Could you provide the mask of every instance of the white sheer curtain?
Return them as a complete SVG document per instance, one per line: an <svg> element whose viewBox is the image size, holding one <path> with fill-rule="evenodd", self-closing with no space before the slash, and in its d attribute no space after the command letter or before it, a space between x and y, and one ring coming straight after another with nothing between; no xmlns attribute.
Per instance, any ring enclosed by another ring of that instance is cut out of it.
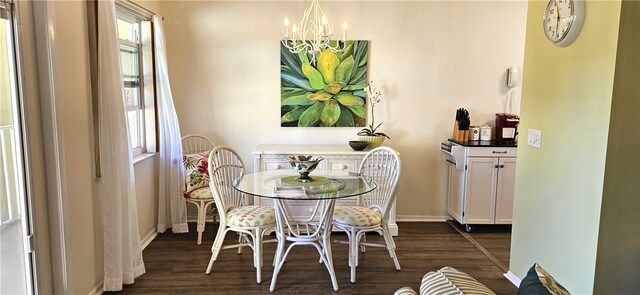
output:
<svg viewBox="0 0 640 295"><path fill-rule="evenodd" d="M115 291L122 290L123 284L132 284L135 278L145 273L139 235L132 155L128 135L128 128L125 116L125 111L116 28L116 17L114 0L108 1L96 1L98 6L98 69L99 81L98 85L100 126L99 130L101 166L102 176L97 185L103 211L104 249L104 291Z"/></svg>
<svg viewBox="0 0 640 295"><path fill-rule="evenodd" d="M159 17L154 16L153 22L154 26L154 31L157 91L159 122L159 145L160 167L159 176L158 231L164 233L170 226L174 233L188 232L186 208L186 203L182 195L184 188L184 167L182 161L181 135L178 121L174 106L168 74L163 24Z"/></svg>

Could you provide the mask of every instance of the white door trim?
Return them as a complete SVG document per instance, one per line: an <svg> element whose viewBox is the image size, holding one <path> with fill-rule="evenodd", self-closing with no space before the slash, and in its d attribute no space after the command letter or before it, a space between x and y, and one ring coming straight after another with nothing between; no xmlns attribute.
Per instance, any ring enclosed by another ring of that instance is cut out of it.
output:
<svg viewBox="0 0 640 295"><path fill-rule="evenodd" d="M67 224L65 220L65 212L68 212L66 179L64 155L64 145L62 133L63 129L60 111L57 107L59 103L57 85L61 84L62 76L57 74L58 66L63 61L57 60L57 52L65 49L57 45L55 19L56 1L32 1L34 25L37 44L36 56L39 73L38 77L41 113L43 142L45 163L46 191L48 201L49 229L52 266L53 294L70 294L74 293L69 287L70 262L65 241L65 237L68 232Z"/></svg>

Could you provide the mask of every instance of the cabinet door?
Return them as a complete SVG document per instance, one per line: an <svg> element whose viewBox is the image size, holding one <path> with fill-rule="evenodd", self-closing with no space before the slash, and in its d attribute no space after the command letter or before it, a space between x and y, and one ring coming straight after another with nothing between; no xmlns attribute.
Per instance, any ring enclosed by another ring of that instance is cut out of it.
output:
<svg viewBox="0 0 640 295"><path fill-rule="evenodd" d="M496 207L495 224L511 224L512 222L513 199L514 193L515 176L516 158L503 158L499 160L500 168L498 172L496 202Z"/></svg>
<svg viewBox="0 0 640 295"><path fill-rule="evenodd" d="M448 189L447 193L448 195L447 212L460 223L465 223L462 215L464 203L464 171L457 170L454 165L447 164L448 174Z"/></svg>
<svg viewBox="0 0 640 295"><path fill-rule="evenodd" d="M495 208L496 179L498 160L497 158L475 158L467 157L466 186L464 218L464 223L473 224L494 224Z"/></svg>

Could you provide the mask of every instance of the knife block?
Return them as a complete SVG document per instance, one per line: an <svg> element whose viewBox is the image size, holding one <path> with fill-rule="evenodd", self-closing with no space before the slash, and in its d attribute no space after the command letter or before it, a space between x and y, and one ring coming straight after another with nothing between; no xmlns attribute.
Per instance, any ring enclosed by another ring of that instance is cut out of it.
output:
<svg viewBox="0 0 640 295"><path fill-rule="evenodd" d="M470 130L460 130L458 121L454 121L454 126L452 138L453 139L457 141L462 141L460 142L468 141L469 139L470 134Z"/></svg>

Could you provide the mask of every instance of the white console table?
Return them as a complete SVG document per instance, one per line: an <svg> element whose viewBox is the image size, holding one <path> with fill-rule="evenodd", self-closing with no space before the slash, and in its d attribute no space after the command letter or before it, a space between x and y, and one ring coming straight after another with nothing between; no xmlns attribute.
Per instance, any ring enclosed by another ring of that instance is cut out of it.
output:
<svg viewBox="0 0 640 295"><path fill-rule="evenodd" d="M356 172L359 168L360 163L368 151L354 151L347 144L343 145L258 145L253 152L254 164L255 172L283 169L290 169L289 163L284 158L291 155L308 155L321 156L326 159L318 164L318 169L323 169ZM295 201L288 204L295 218L302 218L307 217L311 214L314 205L314 201ZM389 217L389 230L393 236L398 236L398 227L396 221L396 211L394 202ZM357 199L354 197L352 198L341 199L336 202L336 206L349 206L356 205ZM253 202L256 204L266 204L264 199L256 197Z"/></svg>

